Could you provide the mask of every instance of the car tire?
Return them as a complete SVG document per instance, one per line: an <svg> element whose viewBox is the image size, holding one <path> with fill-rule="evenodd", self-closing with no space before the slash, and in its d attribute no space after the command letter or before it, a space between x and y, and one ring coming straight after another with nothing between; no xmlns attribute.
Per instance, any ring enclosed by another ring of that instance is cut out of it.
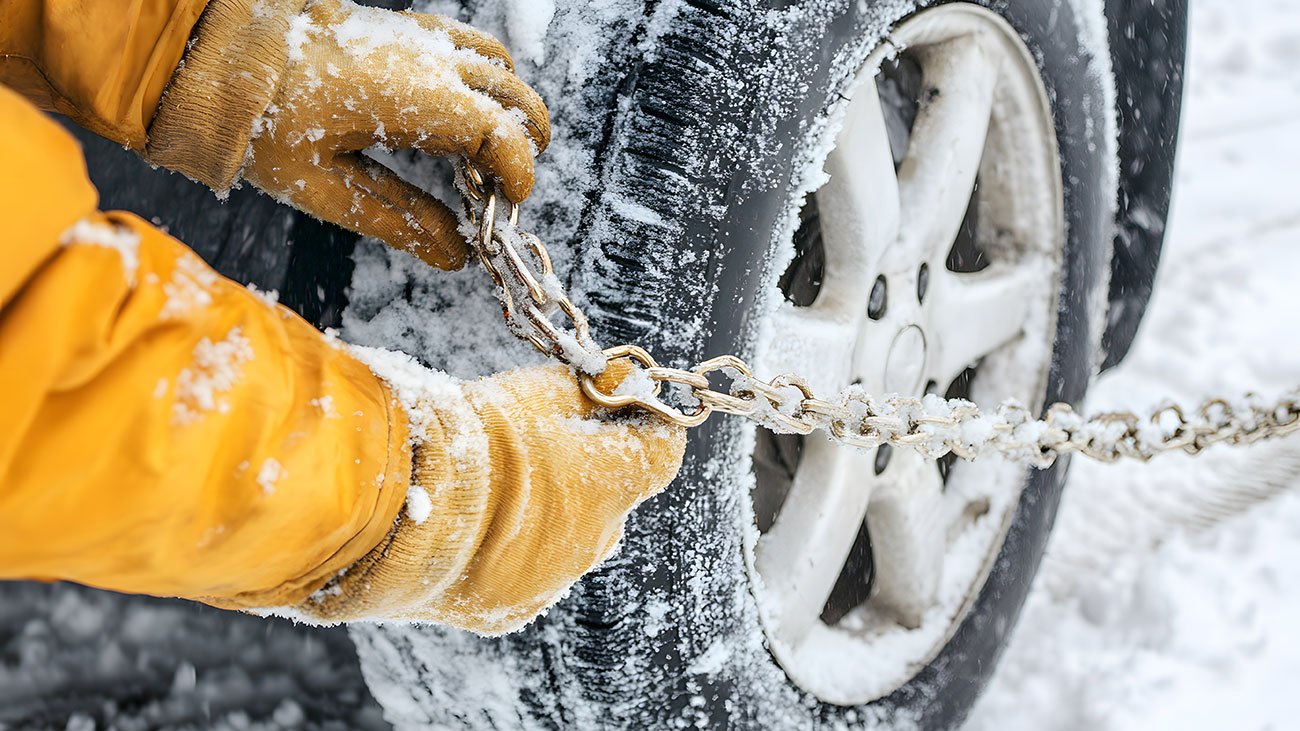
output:
<svg viewBox="0 0 1300 731"><path fill-rule="evenodd" d="M568 598L523 632L491 640L437 627L367 627L353 630L370 687L397 728L831 728L854 727L951 728L960 724L990 677L1019 613L1046 545L1065 479L1066 463L1030 474L988 577L941 648L902 685L880 699L854 705L829 704L791 682L769 651L746 560L756 528L749 499L754 430L736 418L717 418L693 433L686 463L676 483L632 517L621 553L579 584ZM897 23L918 10L917 3L778 3L780 11L731 10L705 1L686 3L620 91L623 110L615 121L599 200L571 282L584 289L595 332L647 346L665 362L684 365L721 353L752 354L806 196L826 156L827 123L847 80ZM1115 123L1101 5L987 2L1031 49L1050 101L1063 186L1065 225L1059 304L1045 402L1080 403L1098 364L1116 202ZM630 216L627 205L608 201L633 201L643 213Z"/></svg>

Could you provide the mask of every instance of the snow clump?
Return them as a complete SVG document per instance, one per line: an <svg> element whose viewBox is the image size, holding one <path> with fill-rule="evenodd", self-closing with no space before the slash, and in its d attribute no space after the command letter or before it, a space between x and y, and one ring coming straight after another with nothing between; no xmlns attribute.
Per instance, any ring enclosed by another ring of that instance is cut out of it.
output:
<svg viewBox="0 0 1300 731"><path fill-rule="evenodd" d="M417 485L411 485L408 489L406 499L406 512L411 521L418 525L423 524L431 515L433 508L432 502L428 492L424 488Z"/></svg>
<svg viewBox="0 0 1300 731"><path fill-rule="evenodd" d="M235 326L222 341L214 342L205 337L195 347L193 353L193 365L180 371L177 377L175 393L176 401L173 405L173 423L179 425L191 424L200 420L205 413L215 411L226 413L231 406L221 397L236 386L243 374L243 364L253 359L254 352L250 341Z"/></svg>
<svg viewBox="0 0 1300 731"><path fill-rule="evenodd" d="M81 219L64 231L60 238L61 246L82 245L97 246L114 250L120 255L125 276L128 284L133 285L139 262L138 246L140 239L138 234L126 227L102 222L97 222Z"/></svg>
<svg viewBox="0 0 1300 731"><path fill-rule="evenodd" d="M163 285L163 290L168 298L158 316L163 320L178 318L194 310L209 306L213 302L210 288L216 284L220 277L194 254L186 253L176 259L170 281Z"/></svg>
<svg viewBox="0 0 1300 731"><path fill-rule="evenodd" d="M281 464L275 459L268 458L264 462L257 475L256 482L262 490L268 496L274 494L276 483L287 475L287 473Z"/></svg>

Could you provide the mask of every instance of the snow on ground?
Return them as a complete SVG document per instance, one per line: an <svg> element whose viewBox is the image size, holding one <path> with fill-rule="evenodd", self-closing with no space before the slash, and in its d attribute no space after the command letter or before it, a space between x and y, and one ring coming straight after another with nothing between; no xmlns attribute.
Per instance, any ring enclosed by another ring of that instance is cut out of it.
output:
<svg viewBox="0 0 1300 731"><path fill-rule="evenodd" d="M1300 439L1238 451L1216 449L1199 458L1168 457L1146 465L1075 462L1053 542L1016 634L992 684L967 726L976 730L1295 729L1300 705L1292 687L1300 669L1300 495ZM1096 408L1148 405L1167 394L1186 402L1252 388L1270 396L1300 382L1300 345L1293 317L1300 313L1300 199L1294 191L1300 165L1300 21L1290 0L1203 0L1193 5L1188 87L1173 220L1155 298L1131 358L1096 384L1089 406ZM1212 505L1227 490L1235 490L1243 499Z"/></svg>

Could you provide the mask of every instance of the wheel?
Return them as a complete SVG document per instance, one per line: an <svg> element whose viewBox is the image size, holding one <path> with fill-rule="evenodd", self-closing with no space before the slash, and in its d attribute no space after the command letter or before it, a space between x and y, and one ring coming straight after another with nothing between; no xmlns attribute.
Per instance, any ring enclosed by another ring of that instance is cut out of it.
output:
<svg viewBox="0 0 1300 731"><path fill-rule="evenodd" d="M677 366L729 351L757 358L764 376L788 369L805 373L824 394L859 379L868 390L1016 398L1030 404L1081 400L1097 364L1115 201L1114 113L1100 4L948 3L922 10L905 3L781 3L782 12L700 2L674 6L674 15L649 22L643 60L620 68L612 122L596 127L600 165L587 179L557 166L550 183L586 193L579 225L536 223L574 268L568 274L603 337L641 343ZM728 417L696 430L678 483L633 516L621 554L575 588L571 596L523 633L490 641L439 628L384 627L353 630L368 682L397 728L729 728L952 727L959 724L988 678L1021 606L1048 537L1066 466L1028 474L999 463L935 464L898 451L859 455L818 438L775 437Z"/></svg>
<svg viewBox="0 0 1300 731"><path fill-rule="evenodd" d="M1064 241L1064 211L1059 156L1047 97L1030 54L1007 23L978 5L950 4L926 11L901 23L867 60L843 112L843 126L825 167L830 179L806 204L794 259L783 278L785 299L759 338L760 368L764 373L805 373L818 393L834 393L852 382L875 394L937 394L991 404L1008 397L1041 409L1051 359ZM826 702L849 706L879 699L902 686L941 650L991 567L1026 479L1024 470L997 459L966 463L883 447L872 452L842 447L823 437L763 433L757 436L753 498L759 533L750 570L771 652L795 684Z"/></svg>

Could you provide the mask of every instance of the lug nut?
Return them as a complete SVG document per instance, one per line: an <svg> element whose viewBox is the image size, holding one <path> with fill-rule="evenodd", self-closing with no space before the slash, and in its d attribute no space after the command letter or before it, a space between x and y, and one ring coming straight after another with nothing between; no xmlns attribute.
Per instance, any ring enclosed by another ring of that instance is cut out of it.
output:
<svg viewBox="0 0 1300 731"><path fill-rule="evenodd" d="M879 320L885 313L887 305L887 285L884 275L879 275L874 284L869 297L867 314L871 320Z"/></svg>
<svg viewBox="0 0 1300 731"><path fill-rule="evenodd" d="M888 444L882 444L877 450L874 461L874 474L878 476L888 467L892 457L892 446Z"/></svg>

